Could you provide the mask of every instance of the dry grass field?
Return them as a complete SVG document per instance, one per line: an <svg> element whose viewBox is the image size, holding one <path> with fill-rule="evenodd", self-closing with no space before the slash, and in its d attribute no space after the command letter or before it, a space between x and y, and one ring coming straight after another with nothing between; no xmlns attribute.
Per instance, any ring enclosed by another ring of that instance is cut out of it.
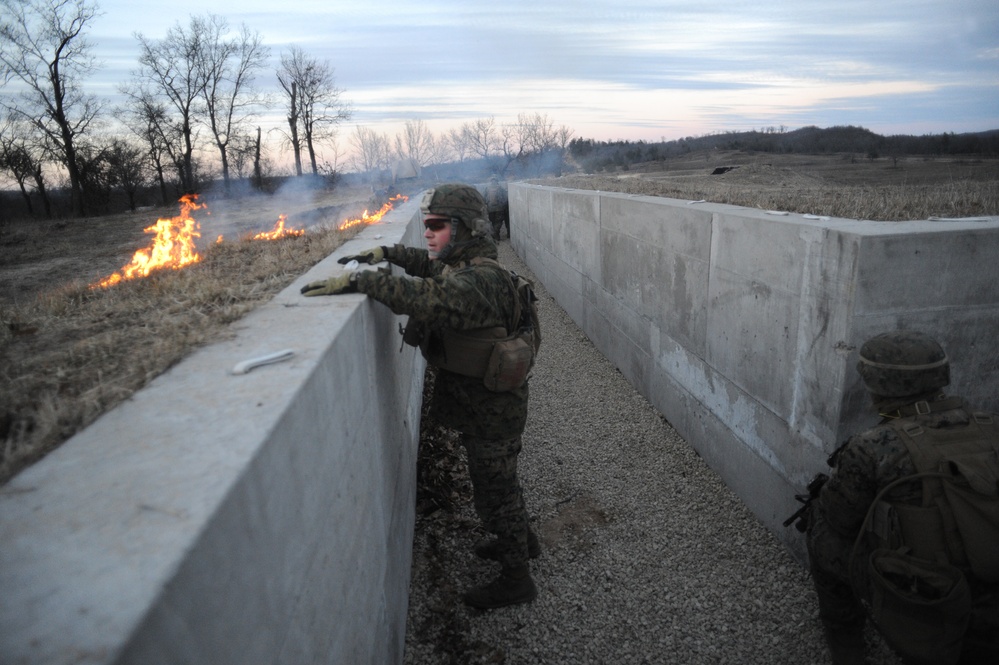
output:
<svg viewBox="0 0 999 665"><path fill-rule="evenodd" d="M725 203L754 208L874 221L895 221L925 219L929 217L963 217L999 214L999 159L964 160L915 157L871 160L851 155L803 155L710 151L664 162L642 164L612 174L574 175L532 181L556 186ZM735 167L715 175L714 170L726 167Z"/></svg>
<svg viewBox="0 0 999 665"><path fill-rule="evenodd" d="M192 213L201 225L201 260L181 270L163 270L107 288L92 288L91 284L119 270L151 239L143 230L159 218L176 216L179 211L159 209L83 220L21 221L0 229L0 484L42 456L184 357L193 348L224 337L229 324L271 297L350 237L336 228L342 220L358 216L372 204L369 189L341 190L321 196L269 197L203 201L208 209ZM770 155L710 152L664 162L637 166L613 174L577 175L533 181L560 186L719 202L756 208L882 221L999 214L999 160L960 161L939 159L869 160L845 156ZM271 241L246 241L247 234L271 229L281 214L288 215L289 227L317 224L308 234ZM711 173L719 167L735 167L717 176Z"/></svg>
<svg viewBox="0 0 999 665"><path fill-rule="evenodd" d="M49 222L25 221L6 228L0 242L0 484L125 399L197 347L225 337L228 325L270 298L361 228L338 230L343 221L361 216L371 202L368 188L290 199L263 197L238 200L202 201L207 207L190 213L201 225L200 261L179 270L165 269L106 288L95 288L94 284L129 264L135 252L149 248L152 236L143 231L158 219L179 216L180 210L150 210L92 219ZM281 214L287 215L289 228L313 225L308 233L271 240L250 240L250 235L273 230Z"/></svg>

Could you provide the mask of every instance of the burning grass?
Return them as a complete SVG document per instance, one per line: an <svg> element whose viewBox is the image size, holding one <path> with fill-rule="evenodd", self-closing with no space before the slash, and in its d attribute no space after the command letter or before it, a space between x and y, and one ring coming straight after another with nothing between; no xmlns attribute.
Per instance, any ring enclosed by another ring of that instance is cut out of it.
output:
<svg viewBox="0 0 999 665"><path fill-rule="evenodd" d="M265 241L250 238L213 244L200 255L200 259L182 270L160 269L141 279L126 279L109 288L79 281L48 291L27 303L0 307L0 484L124 400L197 347L227 337L227 326L277 293L363 227L342 229L337 225L319 226L306 233Z"/></svg>

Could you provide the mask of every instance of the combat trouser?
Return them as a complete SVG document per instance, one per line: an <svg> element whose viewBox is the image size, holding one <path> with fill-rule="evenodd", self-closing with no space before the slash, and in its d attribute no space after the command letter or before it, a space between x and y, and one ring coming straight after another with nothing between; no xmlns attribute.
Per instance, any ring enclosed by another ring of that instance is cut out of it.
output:
<svg viewBox="0 0 999 665"><path fill-rule="evenodd" d="M501 230L504 224L504 215L502 211L488 212L491 231L494 240L499 242L500 238ZM507 230L509 237L509 227Z"/></svg>
<svg viewBox="0 0 999 665"><path fill-rule="evenodd" d="M462 435L462 443L466 448L475 509L487 531L496 536L497 559L506 570L526 566L529 560L528 545L528 518L522 491L517 475L517 461L521 446L521 437L495 440Z"/></svg>
<svg viewBox="0 0 999 665"><path fill-rule="evenodd" d="M863 631L866 615L863 607L856 597L850 585L838 576L816 564L815 557L810 550L809 559L811 576L818 600L820 618L827 645L830 651L834 665L859 665L864 663L864 644Z"/></svg>

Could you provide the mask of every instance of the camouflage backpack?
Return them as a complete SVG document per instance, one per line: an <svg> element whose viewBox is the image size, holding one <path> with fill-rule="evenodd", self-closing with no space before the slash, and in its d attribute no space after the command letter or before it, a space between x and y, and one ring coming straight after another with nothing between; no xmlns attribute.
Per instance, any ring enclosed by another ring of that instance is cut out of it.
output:
<svg viewBox="0 0 999 665"><path fill-rule="evenodd" d="M855 545L851 569L855 590L869 604L872 618L888 642L901 654L918 661L952 663L960 657L963 637L972 612L969 579L981 583L999 583L999 427L993 414L975 413L966 427L925 428L915 419L900 419L889 423L906 446L918 472L897 480L881 490L872 505ZM884 499L892 490L903 484L920 482L923 494L919 506ZM865 536L875 545L866 562L858 561L856 555ZM956 408L963 405L958 398L949 398L944 408ZM924 405L928 414L930 405L922 401L915 406Z"/></svg>

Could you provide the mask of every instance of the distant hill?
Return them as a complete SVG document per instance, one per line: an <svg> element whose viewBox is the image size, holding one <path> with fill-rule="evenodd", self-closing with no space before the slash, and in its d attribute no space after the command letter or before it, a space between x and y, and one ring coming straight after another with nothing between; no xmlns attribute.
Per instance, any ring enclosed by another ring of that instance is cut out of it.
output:
<svg viewBox="0 0 999 665"><path fill-rule="evenodd" d="M882 156L901 157L913 155L976 155L984 157L999 157L999 130L960 134L950 133L917 136L905 135L882 136L862 127L838 126L823 128L808 126L793 131L782 127L740 132L728 132L661 142L602 141L580 138L571 141L569 147L572 160L587 171L592 172L644 162L665 160L703 151L724 150L790 154L813 154L852 153L871 158Z"/></svg>

